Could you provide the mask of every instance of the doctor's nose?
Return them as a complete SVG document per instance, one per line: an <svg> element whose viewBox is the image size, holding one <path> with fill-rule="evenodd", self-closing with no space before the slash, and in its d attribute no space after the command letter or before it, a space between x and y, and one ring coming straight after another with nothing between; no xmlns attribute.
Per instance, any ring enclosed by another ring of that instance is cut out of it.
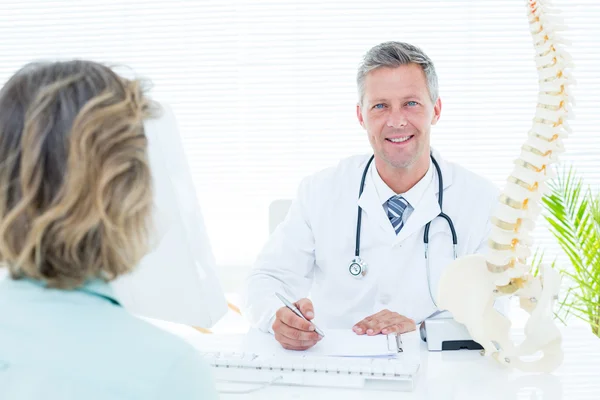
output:
<svg viewBox="0 0 600 400"><path fill-rule="evenodd" d="M406 126L407 124L407 120L404 114L400 111L396 111L392 110L389 115L388 118L387 122L387 126L393 128L401 128Z"/></svg>

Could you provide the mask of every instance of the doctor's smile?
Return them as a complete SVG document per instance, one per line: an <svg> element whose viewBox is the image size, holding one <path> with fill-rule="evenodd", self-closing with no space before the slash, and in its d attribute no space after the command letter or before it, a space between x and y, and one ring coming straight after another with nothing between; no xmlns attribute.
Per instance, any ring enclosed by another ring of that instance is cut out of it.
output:
<svg viewBox="0 0 600 400"><path fill-rule="evenodd" d="M394 136L390 137L386 137L385 142L390 146L397 149L403 149L407 147L413 143L415 135L410 135Z"/></svg>
<svg viewBox="0 0 600 400"><path fill-rule="evenodd" d="M390 138L386 138L387 141L397 144L406 143L406 142L414 137L414 135L410 135L406 136L396 137Z"/></svg>

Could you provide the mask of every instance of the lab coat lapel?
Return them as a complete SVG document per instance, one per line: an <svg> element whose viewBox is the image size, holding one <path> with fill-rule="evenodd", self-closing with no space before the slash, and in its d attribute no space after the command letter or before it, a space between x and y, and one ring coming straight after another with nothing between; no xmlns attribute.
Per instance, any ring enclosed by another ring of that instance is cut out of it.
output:
<svg viewBox="0 0 600 400"><path fill-rule="evenodd" d="M362 219L362 223L365 224L365 214L368 218L369 222L383 230L388 235L392 237L396 235L381 203L374 184L371 178L371 173L369 172L366 179L364 189L362 194L358 200L358 206L361 207L363 214Z"/></svg>
<svg viewBox="0 0 600 400"><path fill-rule="evenodd" d="M397 240L398 242L402 241L422 228L440 214L440 208L438 203L436 193L438 192L434 188L437 184L437 179L433 179L426 191L423 195L419 204L411 205L415 208L410 215L404 226L397 236Z"/></svg>
<svg viewBox="0 0 600 400"><path fill-rule="evenodd" d="M439 176L432 162L431 167L433 170L433 177L421 199L420 204L411 204L414 209L404 226L397 236L397 242L402 241L411 235L421 230L426 224L434 219L440 214L441 210L438 202L439 182ZM439 155L439 153L433 150L433 156L438 162L443 178L443 190L447 189L452 183L452 173L451 166L444 162Z"/></svg>

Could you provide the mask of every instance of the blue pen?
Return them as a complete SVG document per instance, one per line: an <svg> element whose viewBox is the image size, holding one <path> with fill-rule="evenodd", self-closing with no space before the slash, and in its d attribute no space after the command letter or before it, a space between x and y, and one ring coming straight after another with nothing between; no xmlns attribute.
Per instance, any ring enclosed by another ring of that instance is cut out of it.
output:
<svg viewBox="0 0 600 400"><path fill-rule="evenodd" d="M291 310L297 315L306 321L310 323L315 327L315 331L321 336L323 337L325 336L323 332L313 323L307 320L304 316L298 309L295 305L290 302L284 297L278 293L275 293L278 298L283 302L285 306Z"/></svg>

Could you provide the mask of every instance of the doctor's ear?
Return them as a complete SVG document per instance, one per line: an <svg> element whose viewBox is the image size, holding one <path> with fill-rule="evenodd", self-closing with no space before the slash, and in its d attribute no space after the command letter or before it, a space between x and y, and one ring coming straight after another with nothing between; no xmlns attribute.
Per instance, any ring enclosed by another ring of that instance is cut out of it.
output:
<svg viewBox="0 0 600 400"><path fill-rule="evenodd" d="M364 121L363 117L360 103L357 103L356 107L357 117L360 124L363 128L365 128Z"/></svg>
<svg viewBox="0 0 600 400"><path fill-rule="evenodd" d="M442 104L441 100L438 96L438 98L434 106L434 114L432 118L431 125L435 125L439 120L441 114Z"/></svg>

